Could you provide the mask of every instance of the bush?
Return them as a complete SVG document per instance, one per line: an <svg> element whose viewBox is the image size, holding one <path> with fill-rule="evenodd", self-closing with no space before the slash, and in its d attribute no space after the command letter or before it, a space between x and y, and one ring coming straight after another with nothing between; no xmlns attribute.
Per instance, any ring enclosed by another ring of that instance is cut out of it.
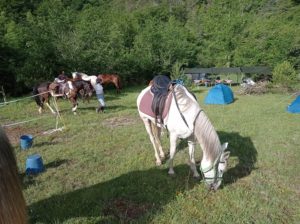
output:
<svg viewBox="0 0 300 224"><path fill-rule="evenodd" d="M297 75L295 70L291 64L287 61L283 61L285 62L279 64L274 68L273 75L273 83L284 87L289 87L294 84L297 79Z"/></svg>

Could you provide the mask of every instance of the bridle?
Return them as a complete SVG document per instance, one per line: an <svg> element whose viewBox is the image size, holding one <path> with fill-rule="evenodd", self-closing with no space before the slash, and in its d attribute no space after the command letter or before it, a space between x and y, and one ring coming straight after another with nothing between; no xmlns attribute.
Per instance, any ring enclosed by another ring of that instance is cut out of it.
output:
<svg viewBox="0 0 300 224"><path fill-rule="evenodd" d="M204 182L208 185L213 184L220 180L222 181L222 173L219 172L218 169L219 164L225 163L225 161L220 161L220 160L222 153L223 152L221 152L212 165L206 168L202 168L200 164L200 170L202 174ZM213 170L214 172L214 177L205 177L205 175L204 174L209 172L209 171Z"/></svg>

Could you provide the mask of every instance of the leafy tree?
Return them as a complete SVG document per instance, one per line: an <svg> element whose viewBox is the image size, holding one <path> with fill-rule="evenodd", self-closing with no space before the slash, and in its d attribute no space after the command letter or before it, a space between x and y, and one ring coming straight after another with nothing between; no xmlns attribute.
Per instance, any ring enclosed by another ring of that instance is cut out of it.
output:
<svg viewBox="0 0 300 224"><path fill-rule="evenodd" d="M274 84L278 84L285 87L288 87L295 83L295 82L297 79L297 75L295 70L291 64L287 61L285 61L279 64L274 68L272 81L273 81Z"/></svg>

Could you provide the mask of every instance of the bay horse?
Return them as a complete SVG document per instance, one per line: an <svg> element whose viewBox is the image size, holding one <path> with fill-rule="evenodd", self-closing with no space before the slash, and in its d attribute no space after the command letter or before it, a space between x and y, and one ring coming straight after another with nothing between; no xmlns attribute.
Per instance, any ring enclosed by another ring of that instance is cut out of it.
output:
<svg viewBox="0 0 300 224"><path fill-rule="evenodd" d="M200 170L202 172L204 181L210 190L217 190L221 184L223 174L226 169L230 151L224 152L228 145L228 143L221 144L216 131L203 110L198 103L195 97L181 84L168 85L168 90L164 91L167 98L163 109L158 110L161 114L154 113L151 104L152 90L156 87L155 76L152 86L145 87L137 97L137 105L139 114L144 124L154 149L157 165L162 165L162 159L165 159L165 154L162 148L160 139L161 135L161 129L166 128L169 133L170 143L169 175L174 175L173 161L176 151L176 140L179 138L188 140L190 167L193 173L194 178L200 179L196 166L194 153L196 143L199 143L203 152L203 157L201 161ZM166 113L163 117L161 113ZM161 119L157 119L158 114Z"/></svg>
<svg viewBox="0 0 300 224"><path fill-rule="evenodd" d="M110 83L114 85L117 91L117 93L121 93L120 92L122 88L121 84L121 80L119 76L120 75L115 74L100 74L96 77L101 80L101 84L106 85L106 84L110 84Z"/></svg>
<svg viewBox="0 0 300 224"><path fill-rule="evenodd" d="M0 205L0 223L7 223L24 224L28 223L27 211L26 204L22 191L21 183L20 182L18 172L18 168L16 160L13 149L10 143L4 130L0 127L0 143L1 147L0 154L0 180L1 178L0 187L1 202Z"/></svg>

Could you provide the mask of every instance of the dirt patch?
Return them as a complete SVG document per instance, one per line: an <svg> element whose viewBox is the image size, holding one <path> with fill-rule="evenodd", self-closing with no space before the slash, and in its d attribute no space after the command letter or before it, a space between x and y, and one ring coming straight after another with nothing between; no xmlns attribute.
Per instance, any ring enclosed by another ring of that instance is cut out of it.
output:
<svg viewBox="0 0 300 224"><path fill-rule="evenodd" d="M102 123L106 126L112 128L116 127L132 125L132 124L136 123L136 121L137 119L130 117L115 117L117 118L112 118L104 120Z"/></svg>
<svg viewBox="0 0 300 224"><path fill-rule="evenodd" d="M34 137L41 133L41 130L40 130L36 128L30 128L22 126L11 126L9 127L4 127L4 129L9 139L11 144L14 145L18 145L20 140L20 138L22 135L29 134L34 136Z"/></svg>
<svg viewBox="0 0 300 224"><path fill-rule="evenodd" d="M112 215L119 219L121 221L127 223L144 215L148 210L152 208L153 207L149 204L140 204L123 199L115 199L109 203L103 211L104 215L109 216L107 215Z"/></svg>

